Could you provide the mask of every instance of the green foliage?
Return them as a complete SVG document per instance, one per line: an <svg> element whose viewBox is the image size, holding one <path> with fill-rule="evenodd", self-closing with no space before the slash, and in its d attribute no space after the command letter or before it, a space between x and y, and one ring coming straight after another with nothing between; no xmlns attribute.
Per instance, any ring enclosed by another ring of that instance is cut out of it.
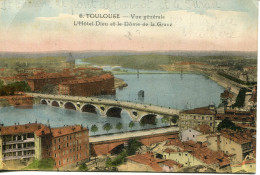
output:
<svg viewBox="0 0 260 175"><path fill-rule="evenodd" d="M111 158L108 158L106 162L106 167L113 167L123 164L125 162L127 155L127 153L124 149L121 153L112 160Z"/></svg>
<svg viewBox="0 0 260 175"><path fill-rule="evenodd" d="M30 164L26 167L24 168L25 170L29 169L42 170L49 170L53 169L54 161L52 158L46 158L48 159L35 160Z"/></svg>
<svg viewBox="0 0 260 175"><path fill-rule="evenodd" d="M15 92L30 92L31 90L31 89L27 82L23 81L16 81L16 82L5 85L2 85L0 88L0 96L13 95L14 95Z"/></svg>
<svg viewBox="0 0 260 175"><path fill-rule="evenodd" d="M117 122L116 128L117 130L121 130L123 127L122 123L120 121L118 124Z"/></svg>
<svg viewBox="0 0 260 175"><path fill-rule="evenodd" d="M4 81L2 80L0 80L0 89L3 87L4 83Z"/></svg>
<svg viewBox="0 0 260 175"><path fill-rule="evenodd" d="M167 122L168 124L170 120L169 117L165 116L164 115L161 119L161 123L164 123L166 126Z"/></svg>
<svg viewBox="0 0 260 175"><path fill-rule="evenodd" d="M227 74L223 72L218 72L218 74L228 79L240 84L245 85L254 85L257 83L255 82L248 82L244 81L232 76Z"/></svg>
<svg viewBox="0 0 260 175"><path fill-rule="evenodd" d="M140 120L139 124L142 128L143 127L145 126L145 122L141 121Z"/></svg>
<svg viewBox="0 0 260 175"><path fill-rule="evenodd" d="M234 107L243 107L244 105L245 99L245 95L247 91L247 89L245 88L241 88L238 95L237 96L236 101L234 105Z"/></svg>
<svg viewBox="0 0 260 175"><path fill-rule="evenodd" d="M86 164L84 163L82 163L79 167L79 169L77 170L82 171L88 171L88 168Z"/></svg>
<svg viewBox="0 0 260 175"><path fill-rule="evenodd" d="M110 130L113 128L111 124L109 123L107 123L103 125L103 129L108 132Z"/></svg>
<svg viewBox="0 0 260 175"><path fill-rule="evenodd" d="M217 128L218 131L222 131L220 130L227 128L225 129L230 129L236 131L241 130L241 127L237 127L234 123L227 118L226 118L220 122Z"/></svg>
<svg viewBox="0 0 260 175"><path fill-rule="evenodd" d="M235 65L240 68L241 62L243 63L243 66L252 65L257 63L257 59L244 59L248 57L249 56L234 56L230 55L222 56L194 56L194 54L191 55L193 56L183 56L167 55L152 54L148 55L136 55L114 56L99 56L82 59L84 61L95 64L102 65L118 65L127 68L141 69L156 70L161 69L161 65L172 64L176 62L199 62L208 64L219 65L217 64L224 65L233 66ZM250 57L256 58L255 54L254 56Z"/></svg>
<svg viewBox="0 0 260 175"><path fill-rule="evenodd" d="M95 132L94 133L98 131L98 128L95 124L91 126L91 132Z"/></svg>
<svg viewBox="0 0 260 175"><path fill-rule="evenodd" d="M128 128L133 128L135 125L136 124L132 121L131 121L128 126L130 127Z"/></svg>
<svg viewBox="0 0 260 175"><path fill-rule="evenodd" d="M179 116L177 115L173 115L171 119L171 120L173 123L177 123L178 119L179 121Z"/></svg>
<svg viewBox="0 0 260 175"><path fill-rule="evenodd" d="M133 138L128 141L127 154L128 156L133 155L134 155L140 146L142 146L142 144L137 138Z"/></svg>
<svg viewBox="0 0 260 175"><path fill-rule="evenodd" d="M142 144L142 143L138 141L139 140L135 138L128 140L128 145L126 149L125 149L117 156L112 160L113 159L109 158L106 161L106 167L114 167L122 164L126 161L126 157L132 155L134 155L138 149Z"/></svg>

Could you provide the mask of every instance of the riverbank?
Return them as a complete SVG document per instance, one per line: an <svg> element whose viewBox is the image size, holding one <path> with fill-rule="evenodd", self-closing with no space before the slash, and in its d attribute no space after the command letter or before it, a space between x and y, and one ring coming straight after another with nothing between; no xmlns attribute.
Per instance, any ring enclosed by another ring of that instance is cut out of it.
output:
<svg viewBox="0 0 260 175"><path fill-rule="evenodd" d="M244 87L242 86L244 85L241 85L230 80L224 77L219 75L216 73L211 73L211 77L210 75L209 78L217 83L221 86L225 88L226 89L230 89L231 92L236 96L238 95L240 88Z"/></svg>
<svg viewBox="0 0 260 175"><path fill-rule="evenodd" d="M115 88L121 88L129 86L128 85L124 80L117 78L114 79L115 84Z"/></svg>
<svg viewBox="0 0 260 175"><path fill-rule="evenodd" d="M15 107L31 107L33 104L33 98L32 96L24 95L13 95L11 96L1 96L0 99L0 107L14 106Z"/></svg>

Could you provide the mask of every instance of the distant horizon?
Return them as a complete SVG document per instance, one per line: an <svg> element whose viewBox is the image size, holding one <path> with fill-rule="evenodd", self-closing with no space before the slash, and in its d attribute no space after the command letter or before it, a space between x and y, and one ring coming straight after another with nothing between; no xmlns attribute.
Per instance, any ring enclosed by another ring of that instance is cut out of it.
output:
<svg viewBox="0 0 260 175"><path fill-rule="evenodd" d="M142 50L144 51L136 50L50 50L48 51L0 51L0 53L56 53L61 52L65 53L69 52L143 52L141 53L148 52L253 52L251 53L256 52L257 54L258 50L252 50L247 51L239 50Z"/></svg>

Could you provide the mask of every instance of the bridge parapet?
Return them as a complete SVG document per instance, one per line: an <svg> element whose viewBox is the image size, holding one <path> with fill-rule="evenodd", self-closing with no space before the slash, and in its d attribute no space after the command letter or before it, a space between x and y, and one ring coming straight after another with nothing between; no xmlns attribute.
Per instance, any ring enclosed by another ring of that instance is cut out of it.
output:
<svg viewBox="0 0 260 175"><path fill-rule="evenodd" d="M69 96L61 95L40 94L36 93L26 93L36 98L45 99L47 99L48 103L46 104L51 105L53 104L49 104L55 101L59 102L60 107L64 107L65 103L69 102L75 105L76 110L82 110L82 106L86 104L90 104L96 106L96 107L101 115L106 115L108 109L112 107L116 107L121 108L126 110L134 121L140 121L143 116L149 114L155 114L158 116L162 116L164 115L171 116L179 113L179 110L175 109L162 107L153 105L141 104L130 102L123 101L119 101L107 99L103 99L92 97Z"/></svg>

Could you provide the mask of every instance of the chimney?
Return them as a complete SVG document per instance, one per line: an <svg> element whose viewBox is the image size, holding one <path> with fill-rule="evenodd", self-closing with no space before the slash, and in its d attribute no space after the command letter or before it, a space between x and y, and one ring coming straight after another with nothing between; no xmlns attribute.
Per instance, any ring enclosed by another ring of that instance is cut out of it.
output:
<svg viewBox="0 0 260 175"><path fill-rule="evenodd" d="M202 142L197 142L197 148L202 148Z"/></svg>
<svg viewBox="0 0 260 175"><path fill-rule="evenodd" d="M220 149L220 135L218 133L217 138L217 151L221 150Z"/></svg>

